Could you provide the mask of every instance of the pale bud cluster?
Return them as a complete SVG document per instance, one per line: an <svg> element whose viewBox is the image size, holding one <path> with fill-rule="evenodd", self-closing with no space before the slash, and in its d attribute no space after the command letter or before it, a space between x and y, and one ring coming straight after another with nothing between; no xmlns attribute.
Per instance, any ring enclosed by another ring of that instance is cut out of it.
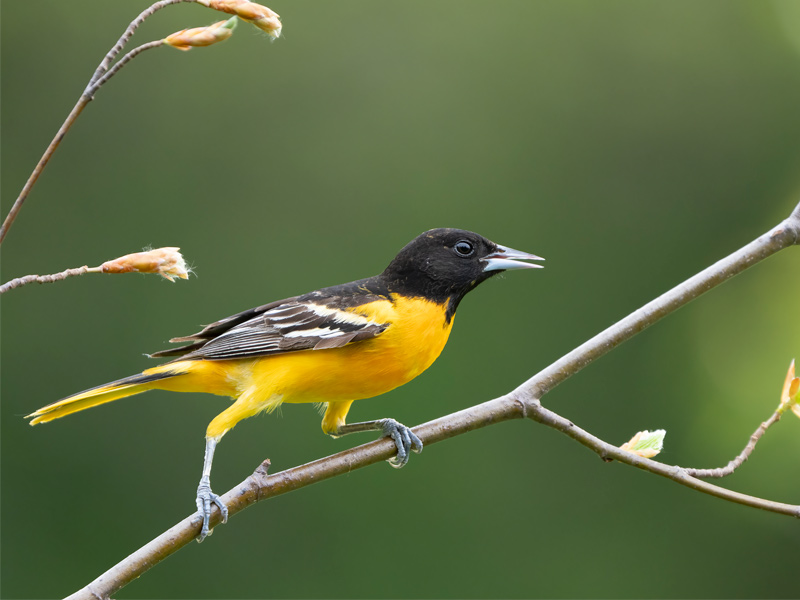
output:
<svg viewBox="0 0 800 600"><path fill-rule="evenodd" d="M199 47L208 46L226 40L232 35L237 23L236 16L227 20L218 22L205 27L200 27L182 30L172 34L163 40L164 43L182 51L187 51L194 47Z"/></svg>
<svg viewBox="0 0 800 600"><path fill-rule="evenodd" d="M129 254L104 263L98 268L104 273L125 273L129 272L152 273L158 274L171 281L176 277L187 280L190 271L177 247L165 247L152 250Z"/></svg>
<svg viewBox="0 0 800 600"><path fill-rule="evenodd" d="M200 4L219 11L235 15L245 21L254 25L269 35L274 39L280 37L282 26L279 15L267 7L248 0L195 0Z"/></svg>

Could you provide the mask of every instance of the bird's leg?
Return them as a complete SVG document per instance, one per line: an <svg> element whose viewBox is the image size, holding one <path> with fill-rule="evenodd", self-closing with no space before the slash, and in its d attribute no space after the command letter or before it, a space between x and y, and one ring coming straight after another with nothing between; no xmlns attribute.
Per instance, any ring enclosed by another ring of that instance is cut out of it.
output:
<svg viewBox="0 0 800 600"><path fill-rule="evenodd" d="M219 496L211 491L210 482L210 475L215 448L218 442L218 438L210 437L206 439L203 471L197 491L196 503L198 511L203 518L203 522L200 534L197 539L200 543L211 533L209 529L209 523L211 512L211 503L213 502L220 510L222 517L222 523L227 522L228 510Z"/></svg>
<svg viewBox="0 0 800 600"><path fill-rule="evenodd" d="M394 441L397 448L397 455L387 461L395 468L401 468L409 461L410 451L420 453L423 448L423 443L408 427L391 418L387 418L378 420L339 425L329 434L335 437L352 433L368 431L381 431L384 437L389 437Z"/></svg>

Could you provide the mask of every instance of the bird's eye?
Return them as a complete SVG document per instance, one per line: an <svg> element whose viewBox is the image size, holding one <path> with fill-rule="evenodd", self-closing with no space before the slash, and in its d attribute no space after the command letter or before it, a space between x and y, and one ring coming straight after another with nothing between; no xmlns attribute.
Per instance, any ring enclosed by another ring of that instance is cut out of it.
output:
<svg viewBox="0 0 800 600"><path fill-rule="evenodd" d="M473 254L474 250L473 244L465 240L461 240L456 243L453 247L455 251L459 256L463 257L467 257Z"/></svg>

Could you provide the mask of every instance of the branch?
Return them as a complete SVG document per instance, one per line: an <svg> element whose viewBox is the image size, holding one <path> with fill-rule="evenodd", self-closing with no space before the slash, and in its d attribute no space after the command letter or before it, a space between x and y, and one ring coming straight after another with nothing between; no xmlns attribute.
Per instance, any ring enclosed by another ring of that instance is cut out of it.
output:
<svg viewBox="0 0 800 600"><path fill-rule="evenodd" d="M75 105L51 142L29 177L3 223L0 227L0 244L2 243L9 229L15 220L30 192L36 182L66 133L85 107L91 101L91 97L84 94Z"/></svg>
<svg viewBox="0 0 800 600"><path fill-rule="evenodd" d="M800 242L800 203L788 218L759 238L659 297L607 329L557 361L506 395L415 427L414 432L428 445L503 421L525 417L558 430L594 451L606 461L615 460L662 476L693 489L733 502L800 518L800 507L741 494L697 479L680 467L671 466L638 456L603 441L541 405L540 397L594 360L700 295L780 250ZM265 461L253 474L222 497L231 517L256 502L291 491L389 459L396 451L394 442L384 438L268 477L269 460ZM68 599L106 598L171 554L192 541L198 535L202 519L196 512L135 552ZM212 528L220 522L220 511L215 509L211 517Z"/></svg>

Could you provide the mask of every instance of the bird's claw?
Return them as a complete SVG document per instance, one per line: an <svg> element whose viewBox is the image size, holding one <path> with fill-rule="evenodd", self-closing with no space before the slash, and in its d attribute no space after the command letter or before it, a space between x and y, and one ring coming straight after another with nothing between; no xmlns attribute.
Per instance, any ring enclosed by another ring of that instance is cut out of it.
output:
<svg viewBox="0 0 800 600"><path fill-rule="evenodd" d="M412 432L410 428L390 418L382 420L382 431L384 436L389 437L394 441L397 448L397 455L388 460L389 464L396 468L400 468L406 465L410 456L410 451L417 453L421 452L423 448L423 442Z"/></svg>
<svg viewBox="0 0 800 600"><path fill-rule="evenodd" d="M228 509L219 496L211 491L209 478L204 476L201 480L197 490L196 504L198 511L203 519L201 531L198 537L198 542L202 542L206 537L212 533L209 527L209 523L211 514L211 503L215 504L219 508L222 518L220 523L226 523L228 516Z"/></svg>

